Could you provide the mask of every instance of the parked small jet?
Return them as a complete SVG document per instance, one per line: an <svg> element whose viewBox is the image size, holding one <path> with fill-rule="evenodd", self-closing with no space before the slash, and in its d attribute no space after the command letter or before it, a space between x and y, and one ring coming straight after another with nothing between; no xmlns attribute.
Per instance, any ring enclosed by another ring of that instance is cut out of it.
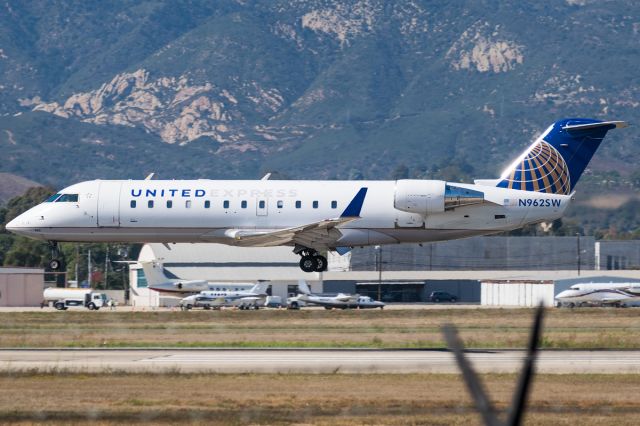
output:
<svg viewBox="0 0 640 426"><path fill-rule="evenodd" d="M237 306L243 309L256 309L263 304L267 295L266 291L268 287L269 283L265 281L261 281L251 289L246 291L203 291L197 294L191 295L181 299L180 306L186 309L190 309L193 307L216 308L227 306Z"/></svg>
<svg viewBox="0 0 640 426"><path fill-rule="evenodd" d="M640 301L640 283L581 283L573 285L568 289L561 292L555 297L557 306L565 306L570 307L581 306L598 305L602 306L606 305L621 306L631 303Z"/></svg>
<svg viewBox="0 0 640 426"><path fill-rule="evenodd" d="M175 279L169 278L164 273L162 264L155 262L144 262L139 262L143 269L147 282L148 288L161 293L167 293L176 295L185 294L191 294L206 291L242 291L243 288L248 289L256 285L253 283L217 282L212 282L205 280L187 280L176 278Z"/></svg>
<svg viewBox="0 0 640 426"><path fill-rule="evenodd" d="M357 246L441 241L496 233L520 228L526 225L560 218L571 202L577 182L609 130L626 126L626 122L571 118L558 121L550 126L496 179L475 180L474 184L448 182L441 180L345 181L197 180L93 180L69 186L6 224L8 231L50 242L53 258L49 265L54 270L60 268L57 241L86 242L209 242L248 247L291 246L300 257L300 268L306 272L326 270L327 260L320 252L335 251L342 255ZM480 139L477 144L479 150L487 149L487 142Z"/></svg>
<svg viewBox="0 0 640 426"><path fill-rule="evenodd" d="M336 295L328 296L330 295L313 294L307 284L304 280L299 280L298 287L300 293L296 296L288 300L288 305L295 309L307 304L324 306L326 309L337 308L341 309L356 308L366 309L367 308L378 308L383 309L385 305L384 302L376 301L367 296L362 296L355 294L348 294L340 293Z"/></svg>

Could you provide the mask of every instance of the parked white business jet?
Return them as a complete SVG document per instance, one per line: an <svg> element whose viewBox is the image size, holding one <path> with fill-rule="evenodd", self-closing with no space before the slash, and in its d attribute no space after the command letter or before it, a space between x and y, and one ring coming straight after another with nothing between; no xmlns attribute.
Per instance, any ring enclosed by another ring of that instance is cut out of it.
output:
<svg viewBox="0 0 640 426"><path fill-rule="evenodd" d="M327 309L337 308L338 309L354 309L359 308L363 309L372 308L378 308L383 309L385 305L384 302L376 301L367 296L361 296L357 294L349 294L339 293L335 295L331 295L313 294L307 284L304 280L299 280L298 286L299 294L295 297L288 299L288 304L291 308L296 309L307 304L323 306Z"/></svg>
<svg viewBox="0 0 640 426"><path fill-rule="evenodd" d="M165 293L177 295L182 294L190 294L205 291L242 291L243 287L249 289L255 285L255 283L218 282L212 282L205 280L186 280L178 278L169 278L165 275L162 263L147 261L137 262L142 266L147 283L148 288L161 293ZM267 288L270 283L265 280Z"/></svg>
<svg viewBox="0 0 640 426"><path fill-rule="evenodd" d="M640 283L586 283L574 284L570 288L559 293L555 298L558 305L570 307L594 305L609 305L622 306L628 303L636 302L640 302Z"/></svg>
<svg viewBox="0 0 640 426"><path fill-rule="evenodd" d="M355 246L439 241L495 233L561 217L571 201L575 185L609 129L627 127L625 122L587 119L563 119L553 124L511 164L497 180L476 180L474 184L453 183L437 180L355 181L306 181L122 180L118 181L98 180L79 183L66 188L7 224L8 231L51 242L53 257L57 255L57 241L92 242L212 242L238 246L270 246L289 245L301 256L300 267L307 272L326 270L326 258L318 253L324 250L334 250L342 254ZM50 266L55 270L60 264L54 259Z"/></svg>

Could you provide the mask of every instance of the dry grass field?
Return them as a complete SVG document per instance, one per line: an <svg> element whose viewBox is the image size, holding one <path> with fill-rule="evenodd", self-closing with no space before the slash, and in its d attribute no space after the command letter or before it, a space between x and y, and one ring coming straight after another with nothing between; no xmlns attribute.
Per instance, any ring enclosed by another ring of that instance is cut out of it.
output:
<svg viewBox="0 0 640 426"><path fill-rule="evenodd" d="M524 348L534 310L526 309L427 309L416 310L336 311L314 310L206 311L118 312L102 311L96 312L80 311L0 312L0 348L49 347L285 347L303 347L440 348L445 346L440 329L441 325L448 322L456 324L467 346L475 348ZM581 309L548 309L545 321L542 348L610 348L623 349L640 348L640 309L585 308Z"/></svg>
<svg viewBox="0 0 640 426"><path fill-rule="evenodd" d="M481 424L459 376L431 374L418 375L182 374L127 374L115 372L101 374L35 373L0 373L0 423L23 424L132 424L308 424L331 425L356 424L386 425L427 424L458 425ZM445 323L455 323L467 346L479 348L524 348L533 314L529 309L482 309L470 308L373 311L275 310L250 311L74 312L0 312L0 348L48 347L296 347L445 347L439 327ZM584 425L637 424L640 412L637 396L640 375L538 375L534 384L530 409L525 420L526 425L579 424ZM543 347L562 348L640 348L640 309L549 309L545 320ZM508 405L516 379L515 375L485 375L484 379L497 406L502 409Z"/></svg>
<svg viewBox="0 0 640 426"><path fill-rule="evenodd" d="M18 424L48 423L53 424L128 424L132 423L161 424L185 423L194 424L308 424L331 425L358 424L413 425L424 424L458 425L481 424L458 375L208 375L26 374L0 376L0 422ZM637 397L640 376L574 375L539 375L534 382L530 409L525 419L526 425L630 425L637 424L640 413ZM508 405L516 377L512 375L488 375L483 378L497 406L502 409Z"/></svg>

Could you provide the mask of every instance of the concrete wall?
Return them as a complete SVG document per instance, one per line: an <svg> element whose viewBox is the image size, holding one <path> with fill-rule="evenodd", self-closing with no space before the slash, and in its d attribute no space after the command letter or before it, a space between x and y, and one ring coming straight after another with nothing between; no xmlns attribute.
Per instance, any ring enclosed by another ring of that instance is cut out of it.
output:
<svg viewBox="0 0 640 426"><path fill-rule="evenodd" d="M356 248L351 253L351 271L375 271L378 267L378 257L381 251L383 271L475 270L527 270L535 269L558 270L578 270L578 237L476 237L465 239L419 245L415 244L383 245L379 251L372 247ZM580 269L593 269L595 262L595 239L591 237L579 237L580 253Z"/></svg>
<svg viewBox="0 0 640 426"><path fill-rule="evenodd" d="M605 270L640 269L640 241L635 240L615 241L604 240L595 243L595 255L596 269Z"/></svg>
<svg viewBox="0 0 640 426"><path fill-rule="evenodd" d="M40 269L26 268L0 268L0 307L14 307L39 306L43 299L44 279L44 270Z"/></svg>

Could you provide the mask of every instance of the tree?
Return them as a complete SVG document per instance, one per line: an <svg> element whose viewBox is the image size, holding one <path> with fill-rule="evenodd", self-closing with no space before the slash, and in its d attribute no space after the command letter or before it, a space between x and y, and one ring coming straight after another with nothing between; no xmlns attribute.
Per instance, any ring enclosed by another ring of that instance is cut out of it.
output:
<svg viewBox="0 0 640 426"><path fill-rule="evenodd" d="M391 179L395 180L400 179L408 179L409 175L409 168L404 164L399 164L394 170L391 175Z"/></svg>

